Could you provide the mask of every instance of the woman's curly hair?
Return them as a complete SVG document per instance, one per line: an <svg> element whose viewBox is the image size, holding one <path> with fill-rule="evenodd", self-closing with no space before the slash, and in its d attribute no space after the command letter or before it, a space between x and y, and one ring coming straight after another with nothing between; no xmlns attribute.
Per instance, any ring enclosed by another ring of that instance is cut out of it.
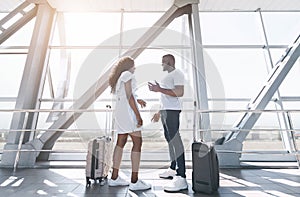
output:
<svg viewBox="0 0 300 197"><path fill-rule="evenodd" d="M123 57L122 57L114 67L111 72L109 78L109 84L111 88L111 93L115 93L116 89L116 85L119 78L122 73L123 72L128 70L134 66L134 61L131 57L127 56Z"/></svg>

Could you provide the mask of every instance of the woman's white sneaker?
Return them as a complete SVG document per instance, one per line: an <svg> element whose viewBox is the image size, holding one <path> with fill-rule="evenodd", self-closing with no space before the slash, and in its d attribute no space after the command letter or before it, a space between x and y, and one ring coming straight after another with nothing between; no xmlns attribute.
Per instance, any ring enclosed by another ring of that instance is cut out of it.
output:
<svg viewBox="0 0 300 197"><path fill-rule="evenodd" d="M151 189L151 185L147 183L143 182L145 181L139 180L135 183L130 183L129 186L129 190L135 191L140 190L144 190Z"/></svg>
<svg viewBox="0 0 300 197"><path fill-rule="evenodd" d="M176 171L170 168L169 167L166 171L160 174L159 175L160 178L170 179L174 177L176 175Z"/></svg>
<svg viewBox="0 0 300 197"><path fill-rule="evenodd" d="M167 185L164 188L165 191L170 192L177 192L179 191L188 189L188 185L186 179L180 176L175 176L171 182Z"/></svg>
<svg viewBox="0 0 300 197"><path fill-rule="evenodd" d="M108 181L108 185L111 186L128 186L129 184L129 182L124 179L122 179L122 178L118 176L117 179L113 180L114 179L109 179Z"/></svg>

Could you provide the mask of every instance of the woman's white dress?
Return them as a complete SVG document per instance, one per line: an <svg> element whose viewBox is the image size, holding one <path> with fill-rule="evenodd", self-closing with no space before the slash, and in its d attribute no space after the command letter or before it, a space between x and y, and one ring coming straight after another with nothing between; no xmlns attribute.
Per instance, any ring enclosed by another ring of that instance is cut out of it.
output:
<svg viewBox="0 0 300 197"><path fill-rule="evenodd" d="M141 130L141 127L137 128L137 121L134 112L130 106L126 95L125 87L125 83L131 79L132 93L136 101L135 91L136 89L136 80L133 73L132 73L128 71L124 71L119 78L116 87L115 97L116 101L115 112L114 116L115 120L114 121L116 132L118 134L123 134Z"/></svg>

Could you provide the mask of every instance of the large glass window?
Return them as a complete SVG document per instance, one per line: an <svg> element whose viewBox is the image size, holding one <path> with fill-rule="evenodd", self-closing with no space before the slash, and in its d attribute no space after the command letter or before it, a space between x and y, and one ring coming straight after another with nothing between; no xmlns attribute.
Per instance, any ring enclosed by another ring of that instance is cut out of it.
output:
<svg viewBox="0 0 300 197"><path fill-rule="evenodd" d="M15 104L22 78L28 50L35 21L35 18L29 22L22 27L22 28L12 35L0 45L0 85L0 110L10 110L15 108ZM12 119L13 113L9 111L0 112L0 145L1 153L6 140ZM0 20L9 13L0 13ZM8 22L4 27L8 28Z"/></svg>
<svg viewBox="0 0 300 197"><path fill-rule="evenodd" d="M59 13L55 22L54 34L50 43L47 63L48 68L41 101L41 109L69 109L77 99L81 97L118 58L123 53L135 44L144 34L165 13L159 12L132 12L122 11L111 13ZM200 12L200 19L208 93L209 110L242 110L246 109L251 98L255 97L264 84L271 69L267 49L262 47L265 43L261 20L258 12ZM148 152L167 153L167 145L164 138L161 124L150 121L154 111L159 109L158 102L159 94L148 91L147 82L155 80L160 81L165 74L162 70L161 63L161 56L167 53L175 54L176 61L176 67L182 70L185 74L186 79L185 94L183 101L184 108L181 115L181 131L186 149L190 150L194 117L192 112L193 106L194 94L192 55L192 42L189 32L189 26L187 14L173 20L135 60L136 66L136 76L138 83L138 96L147 100L148 106L141 111L145 126L143 151ZM0 109L13 109L18 92L26 59L26 55L30 42L34 19L0 46L0 83L5 85L0 85ZM53 149L57 151L72 151L85 152L87 141L91 138L105 134L106 120L106 104L114 104L108 87L88 109L97 112L86 112L78 118L58 140ZM262 13L274 66L285 50L285 46L294 41L300 32L299 13L275 12ZM281 129L287 129L282 121L283 115L275 113L263 113L255 125L254 130L249 133L244 143L244 150L285 150ZM283 109L299 109L300 93L295 84L299 84L299 59L279 88L281 98L273 102L277 95L268 104L267 109L281 109L279 104L282 100ZM219 113L210 113L212 134L212 140L226 135L233 127L244 113ZM42 112L38 117L36 138L43 134L62 113ZM2 147L4 143L11 120L12 113L0 112L2 132L0 136ZM294 128L299 128L299 113L291 113ZM126 145L126 150L130 150L130 145ZM161 160L166 159L161 156Z"/></svg>

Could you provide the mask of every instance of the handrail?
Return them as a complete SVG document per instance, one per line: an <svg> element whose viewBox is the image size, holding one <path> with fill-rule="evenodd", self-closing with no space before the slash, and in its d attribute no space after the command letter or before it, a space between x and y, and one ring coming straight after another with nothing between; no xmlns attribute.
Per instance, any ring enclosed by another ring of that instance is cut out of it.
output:
<svg viewBox="0 0 300 197"><path fill-rule="evenodd" d="M55 150L47 149L49 150L44 149L38 150L39 149L32 150L34 149L25 149L17 150L19 149L12 150L13 149L9 150L3 150L6 152L44 152L61 153L86 153L87 151L87 149L86 148L83 152L83 149L74 149L65 151L63 150ZM218 152L223 153L236 153L251 154L255 153L256 154L264 154L267 152L268 154L272 154L289 155L294 155L294 153L287 152L283 151L263 151L255 150L251 151L247 150L246 151L228 150L218 150Z"/></svg>
<svg viewBox="0 0 300 197"><path fill-rule="evenodd" d="M288 109L286 110L282 109L270 110L266 109L262 110L255 109L257 110L245 109L235 109L207 110L203 110L199 109L201 110L196 110L196 113L236 113L241 112L258 113L262 113L266 112L270 113L271 112L298 113L300 112L300 109ZM107 112L107 109L75 109L77 110L71 109L0 109L0 112L27 112L31 113L42 112L73 112L77 113L90 112ZM158 110L148 110L142 109L139 111L144 112L155 112ZM195 110L193 109L184 109L183 112L195 112ZM113 109L108 110L111 112L115 110Z"/></svg>
<svg viewBox="0 0 300 197"><path fill-rule="evenodd" d="M88 131L95 131L104 130L104 128L99 128L95 129L91 128L81 129L43 129L6 129L0 128L0 132L6 131L19 132L23 132L23 131L27 132L40 131L68 131L72 132ZM251 131L264 131L269 132L280 131L299 132L300 132L300 128L298 129L279 129L273 128L271 129L261 128L259 129L251 129ZM231 129L197 129L197 131L209 132L214 131L223 132L232 131L232 127ZM156 131L161 129L155 129L143 128L143 131ZM190 131L193 129L186 129L182 128L179 130L184 131ZM239 131L250 131L247 129L239 129Z"/></svg>
<svg viewBox="0 0 300 197"><path fill-rule="evenodd" d="M75 102L76 100L77 99L65 98L42 98L38 100L41 102ZM208 98L208 101L231 101L244 102L248 102L252 99L250 98ZM281 99L281 101L290 102L300 101L300 97L298 96L282 96ZM12 102L16 101L17 97L0 97L0 102L7 102L11 101ZM108 98L100 98L94 101L97 102L102 102L106 101L108 102L115 101L114 99ZM160 100L158 99L152 98L154 99L145 98L143 100L151 102L157 102ZM180 100L184 102L192 102L195 101L191 98L184 98ZM274 98L269 101L277 102L279 100L275 98Z"/></svg>
<svg viewBox="0 0 300 197"><path fill-rule="evenodd" d="M183 112L194 113L239 113L243 112L256 113L261 113L265 112L272 113L286 113L290 116L291 113L296 113L300 112L300 109L276 110L248 110L242 109L236 110L238 109L230 110L202 110L188 109L184 109ZM55 109L57 110L49 109L0 109L0 111L5 113L10 112L22 112L27 114L32 113L39 112L43 113L44 112L71 112L75 113L94 112L102 112L113 111L113 109L109 109L105 108L106 109L82 109L78 110L66 109ZM81 132L88 131L95 131L104 130L104 128L99 128L95 129L91 128L77 129L44 129L40 128L36 129L6 129L0 128L0 132L3 131L13 131L25 133L25 132L42 131L65 131L74 132L74 131L78 132L83 131ZM299 129L293 128L288 129L274 128L261 128L259 129L251 129L251 131L258 131L262 132L264 131L268 132L271 131L290 132L294 133L296 132L300 132L300 127ZM18 155L21 152L57 152L57 150L53 151L54 150L22 150L20 147L15 150L3 150L1 151L13 152L17 152ZM241 153L245 154L250 153L265 154L260 151L248 151L250 150L244 151L218 150L218 152L233 153ZM196 131L207 132L214 131L221 132L225 132L232 131L232 128L224 129L198 129L197 127ZM287 152L286 155L295 155L297 159L299 154L299 150L295 149L297 150L293 152ZM140 110L143 112L154 112L157 110ZM192 131L192 128L186 129L182 128L181 131ZM73 149L72 152L81 151L82 153L82 149L78 150ZM250 130L244 129L239 129L239 131L248 131ZM16 156L16 162L15 166L17 166L18 160ZM159 130L157 129L145 129L143 130ZM295 141L295 135L292 135L293 139L291 139ZM67 153L71 153L68 149ZM64 152L63 150L59 152ZM278 153L281 154L283 153Z"/></svg>

